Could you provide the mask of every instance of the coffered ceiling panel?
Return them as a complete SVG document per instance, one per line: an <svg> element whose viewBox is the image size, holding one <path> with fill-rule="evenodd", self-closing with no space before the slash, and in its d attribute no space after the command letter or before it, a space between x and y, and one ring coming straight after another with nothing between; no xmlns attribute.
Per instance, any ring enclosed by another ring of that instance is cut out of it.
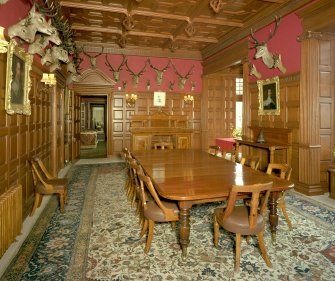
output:
<svg viewBox="0 0 335 281"><path fill-rule="evenodd" d="M186 0L182 1L174 0L118 0L114 1L100 0L60 0L60 4L62 13L68 20L74 33L74 39L77 45L89 49L102 47L111 49L115 52L133 52L137 50L152 52L188 53L190 57L206 57L216 52L218 48L223 48L235 41L247 36L250 32L250 28L257 29L273 21L275 15L283 16L305 3L309 2L309 0L292 1L288 0Z"/></svg>

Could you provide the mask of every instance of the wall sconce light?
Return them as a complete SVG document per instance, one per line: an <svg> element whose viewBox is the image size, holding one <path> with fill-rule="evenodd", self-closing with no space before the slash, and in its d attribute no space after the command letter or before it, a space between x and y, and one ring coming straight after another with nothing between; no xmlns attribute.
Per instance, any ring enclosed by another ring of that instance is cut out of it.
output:
<svg viewBox="0 0 335 281"><path fill-rule="evenodd" d="M5 39L4 34L4 27L0 26L0 53L6 53L8 49L8 41Z"/></svg>
<svg viewBox="0 0 335 281"><path fill-rule="evenodd" d="M189 95L185 95L184 98L184 102L187 104L192 104L193 100L194 102L194 97L192 95L188 94Z"/></svg>
<svg viewBox="0 0 335 281"><path fill-rule="evenodd" d="M134 106L137 99L137 95L135 94L126 94L126 102L127 106Z"/></svg>
<svg viewBox="0 0 335 281"><path fill-rule="evenodd" d="M43 75L41 81L42 82L49 86L57 84L56 83L56 79L54 74L43 73Z"/></svg>

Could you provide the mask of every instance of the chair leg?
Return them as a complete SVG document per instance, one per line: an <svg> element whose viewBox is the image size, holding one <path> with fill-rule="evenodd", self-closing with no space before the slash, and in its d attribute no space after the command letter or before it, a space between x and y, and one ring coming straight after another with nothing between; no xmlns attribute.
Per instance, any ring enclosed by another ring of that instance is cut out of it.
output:
<svg viewBox="0 0 335 281"><path fill-rule="evenodd" d="M293 227L291 222L288 216L288 214L286 210L285 203L285 193L283 193L282 197L279 199L278 204L278 208L280 208L284 216L289 228L289 230L292 230Z"/></svg>
<svg viewBox="0 0 335 281"><path fill-rule="evenodd" d="M235 271L238 272L239 272L240 268L240 263L241 247L241 235L236 233L236 247L235 264Z"/></svg>
<svg viewBox="0 0 335 281"><path fill-rule="evenodd" d="M272 267L271 261L270 260L267 254L263 236L264 236L263 232L261 232L257 235L258 237L259 245L262 256L265 262L268 267Z"/></svg>
<svg viewBox="0 0 335 281"><path fill-rule="evenodd" d="M63 213L64 213L64 194L63 193L59 193L60 208L60 212Z"/></svg>
<svg viewBox="0 0 335 281"><path fill-rule="evenodd" d="M215 213L213 217L214 225L214 246L217 247L218 247L218 239L219 229L219 225L216 219Z"/></svg>
<svg viewBox="0 0 335 281"><path fill-rule="evenodd" d="M30 212L30 216L33 216L34 214L34 213L40 204L42 195L38 193L35 193L35 197L34 202L31 213Z"/></svg>
<svg viewBox="0 0 335 281"><path fill-rule="evenodd" d="M140 235L140 237L141 239L146 232L148 228L148 221L146 218L143 223L142 228Z"/></svg>
<svg viewBox="0 0 335 281"><path fill-rule="evenodd" d="M148 220L149 222L149 229L147 237L147 240L145 248L145 253L148 253L151 247L151 244L153 236L154 224L155 224L154 221L150 220Z"/></svg>

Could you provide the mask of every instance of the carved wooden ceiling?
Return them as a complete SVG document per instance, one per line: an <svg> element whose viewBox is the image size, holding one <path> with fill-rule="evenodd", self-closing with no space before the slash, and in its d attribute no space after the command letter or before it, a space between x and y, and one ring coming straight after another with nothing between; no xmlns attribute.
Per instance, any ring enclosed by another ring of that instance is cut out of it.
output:
<svg viewBox="0 0 335 281"><path fill-rule="evenodd" d="M106 52L108 48L114 52L125 53L148 52L153 55L162 52L171 56L186 52L189 57L205 58L216 52L218 48L224 48L235 41L247 36L250 32L250 28L257 29L273 21L275 15L283 16L310 0L293 1L289 0L115 0L111 1L103 0L60 0L62 14L67 17L75 34L73 38L77 46L84 46L87 51L96 50L104 46Z"/></svg>

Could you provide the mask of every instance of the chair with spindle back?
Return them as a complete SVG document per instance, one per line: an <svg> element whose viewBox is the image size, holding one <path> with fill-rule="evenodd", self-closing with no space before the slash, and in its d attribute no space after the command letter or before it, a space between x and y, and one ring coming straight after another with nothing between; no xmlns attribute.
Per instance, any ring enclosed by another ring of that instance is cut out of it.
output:
<svg viewBox="0 0 335 281"><path fill-rule="evenodd" d="M141 200L143 209L144 220L144 224L142 229L141 236L147 231L148 231L146 244L145 249L145 253L148 253L151 247L153 236L154 226L155 222L172 222L172 227L175 228L175 224L173 223L179 220L179 209L177 203L172 201L162 200L157 193L151 179L147 176L140 172L138 176L140 183ZM145 190L152 196L152 200L148 200Z"/></svg>
<svg viewBox="0 0 335 281"><path fill-rule="evenodd" d="M207 152L212 155L216 156L220 156L221 158L222 154L221 147L217 145L210 145L208 148Z"/></svg>
<svg viewBox="0 0 335 281"><path fill-rule="evenodd" d="M43 163L38 157L34 157L29 161L31 166L35 190L35 198L32 210L30 216L32 216L37 208L40 207L43 197L43 195L59 194L60 210L63 214L64 210L64 204L67 199L67 190L68 180L65 178L58 178L51 175L47 170Z"/></svg>
<svg viewBox="0 0 335 281"><path fill-rule="evenodd" d="M235 271L239 271L240 265L241 235L245 235L247 236L254 235L258 236L259 247L263 258L267 265L267 266L271 267L271 263L267 255L263 236L264 232L264 227L265 221L264 217L268 199L273 182L262 184L258 184L241 186L233 185L229 195L227 204L225 208L216 208L214 211L214 244L216 248L218 244L219 225L230 232L235 233L236 237L235 269ZM238 197L246 194L251 194L250 206L240 205L234 205ZM260 196L265 193L265 195Z"/></svg>
<svg viewBox="0 0 335 281"><path fill-rule="evenodd" d="M241 158L240 164L244 166L248 166L255 170L258 170L259 166L260 160L258 156L245 156Z"/></svg>
<svg viewBox="0 0 335 281"><path fill-rule="evenodd" d="M276 163L269 163L266 173L271 175L272 174L276 171L278 171L279 175L279 177L285 179L289 181L291 177L292 167L286 164ZM289 230L292 230L292 224L288 216L285 205L285 198L286 192L282 191L280 196L278 200L278 208L280 208L284 216L289 228Z"/></svg>

